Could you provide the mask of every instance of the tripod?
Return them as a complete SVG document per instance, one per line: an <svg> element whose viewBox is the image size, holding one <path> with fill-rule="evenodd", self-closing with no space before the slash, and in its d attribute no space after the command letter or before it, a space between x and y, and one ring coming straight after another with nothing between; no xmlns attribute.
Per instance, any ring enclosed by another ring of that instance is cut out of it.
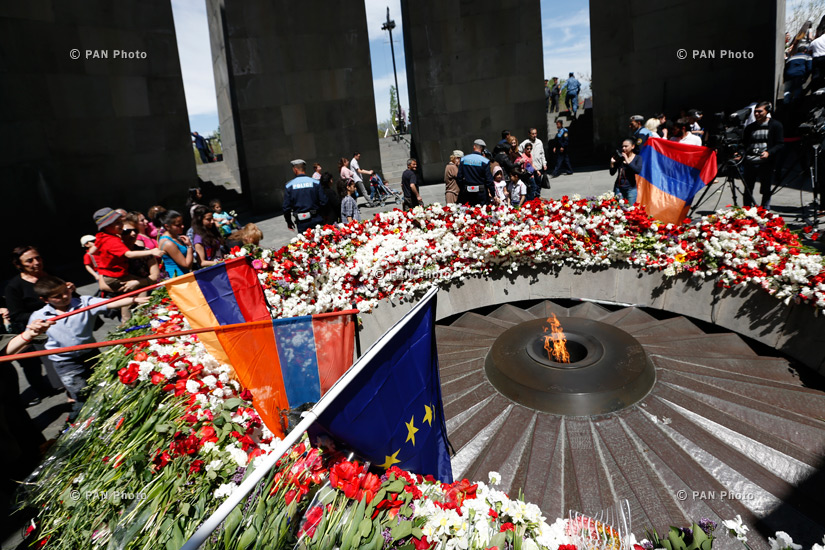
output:
<svg viewBox="0 0 825 550"><path fill-rule="evenodd" d="M808 178L811 184L811 188L813 196L813 201L811 205L813 208L813 212L809 217L807 210L803 193L805 187L804 182L799 185L799 212L796 219L810 226L815 227L818 225L818 218L817 214L822 202L820 183L818 179L819 155L823 144L818 142L811 143L808 138L808 144L803 143L802 147L807 154L798 154L797 162L803 169L807 167ZM785 186L785 181L790 170L790 168L782 179L777 177L776 183L772 186L771 191L772 196L779 189Z"/></svg>
<svg viewBox="0 0 825 550"><path fill-rule="evenodd" d="M690 209L688 216L692 216L699 207L706 202L712 199L714 195L718 195L717 201L713 209L715 211L717 210L722 198L722 194L727 188L732 194L734 206L738 206L736 180L737 177L744 182L744 177L741 170L741 165L743 161L742 157L736 158L734 157L727 160L723 163L718 172L725 175L725 180L723 184L717 187L713 193L710 193L713 184L707 185L697 201ZM743 190L740 192L744 198L750 198L750 201L753 205L754 201L751 191L743 183Z"/></svg>

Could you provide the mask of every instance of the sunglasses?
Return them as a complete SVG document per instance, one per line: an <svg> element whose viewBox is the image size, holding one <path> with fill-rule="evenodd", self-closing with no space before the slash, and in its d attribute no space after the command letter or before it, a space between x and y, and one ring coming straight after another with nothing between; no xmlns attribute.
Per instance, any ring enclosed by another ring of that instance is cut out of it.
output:
<svg viewBox="0 0 825 550"><path fill-rule="evenodd" d="M131 229L126 229L122 230L121 235L124 236L137 233L137 229L133 229L129 228Z"/></svg>

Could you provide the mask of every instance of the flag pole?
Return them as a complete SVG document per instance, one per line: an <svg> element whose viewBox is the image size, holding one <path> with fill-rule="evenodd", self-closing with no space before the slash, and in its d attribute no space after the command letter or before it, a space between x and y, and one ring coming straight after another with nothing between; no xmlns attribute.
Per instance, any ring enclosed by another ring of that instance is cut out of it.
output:
<svg viewBox="0 0 825 550"><path fill-rule="evenodd" d="M197 550L218 527L238 504L243 501L259 482L267 475L269 471L281 457L317 419L320 414L333 403L336 398L375 357L382 350L386 343L403 329L410 318L428 304L438 291L438 287L432 287L416 306L394 325L357 360L355 364L328 390L310 410L302 413L302 420L284 439L273 452L265 457L263 461L215 511L179 550Z"/></svg>
<svg viewBox="0 0 825 550"><path fill-rule="evenodd" d="M266 319L264 320L233 324L198 328L166 333L154 333L147 335L101 342L95 342L60 348L41 350L10 355L0 356L0 363L35 357L39 357L48 355L93 349L116 345L132 344L164 338L169 338L218 331L227 331L252 328L270 324L278 319ZM356 315L359 310L346 310L339 312L331 312L313 315L317 318L321 318L342 315Z"/></svg>

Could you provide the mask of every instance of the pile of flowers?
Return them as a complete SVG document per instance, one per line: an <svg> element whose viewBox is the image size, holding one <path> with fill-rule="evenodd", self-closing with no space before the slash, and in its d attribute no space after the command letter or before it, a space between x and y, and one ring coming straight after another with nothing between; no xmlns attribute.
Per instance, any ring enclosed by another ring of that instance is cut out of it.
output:
<svg viewBox="0 0 825 550"><path fill-rule="evenodd" d="M501 207L431 206L406 212L398 210L379 214L364 223L320 227L306 231L280 250L258 253L255 261L275 316L296 316L349 308L353 303L364 312L386 297L409 299L432 286L503 270L511 273L520 268L543 268L566 265L578 269L628 265L644 270L657 270L671 277L682 273L715 280L725 288L758 285L779 299L806 302L818 308L825 307L825 269L821 255L807 253L797 234L789 230L781 217L758 207L727 209L683 225L660 224L648 217L641 206L627 208L609 194L597 198L565 197L559 200L533 201L517 210Z"/></svg>
<svg viewBox="0 0 825 550"><path fill-rule="evenodd" d="M193 335L115 347L105 353L89 381L94 390L74 425L60 437L46 460L39 467L26 487L26 500L40 512L27 533L49 548L105 547L111 542L132 541L129 548L179 547L216 506L220 497L231 493L243 477L250 461L270 451L274 439L252 406L251 395L235 380L231 366L219 364ZM189 328L171 299L156 294L148 308L136 314L131 325L145 327L127 336L149 331L164 334Z"/></svg>

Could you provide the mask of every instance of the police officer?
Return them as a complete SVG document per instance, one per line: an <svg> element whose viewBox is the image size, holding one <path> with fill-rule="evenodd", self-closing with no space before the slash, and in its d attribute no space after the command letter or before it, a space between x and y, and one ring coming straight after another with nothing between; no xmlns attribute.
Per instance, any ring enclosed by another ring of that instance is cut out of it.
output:
<svg viewBox="0 0 825 550"><path fill-rule="evenodd" d="M457 179L459 186L459 195L458 200L459 204L480 205L488 205L495 193L494 189L492 173L490 169L490 161L483 154L487 144L481 139L476 139L473 145L473 152L463 157L459 164Z"/></svg>
<svg viewBox="0 0 825 550"><path fill-rule="evenodd" d="M320 186L320 182L306 175L306 164L304 160L298 159L291 161L294 177L286 186L283 206L285 219L290 230L296 230L293 221L293 213L296 222L298 232L302 232L307 229L323 223L321 208L326 205L327 200L326 195Z"/></svg>

